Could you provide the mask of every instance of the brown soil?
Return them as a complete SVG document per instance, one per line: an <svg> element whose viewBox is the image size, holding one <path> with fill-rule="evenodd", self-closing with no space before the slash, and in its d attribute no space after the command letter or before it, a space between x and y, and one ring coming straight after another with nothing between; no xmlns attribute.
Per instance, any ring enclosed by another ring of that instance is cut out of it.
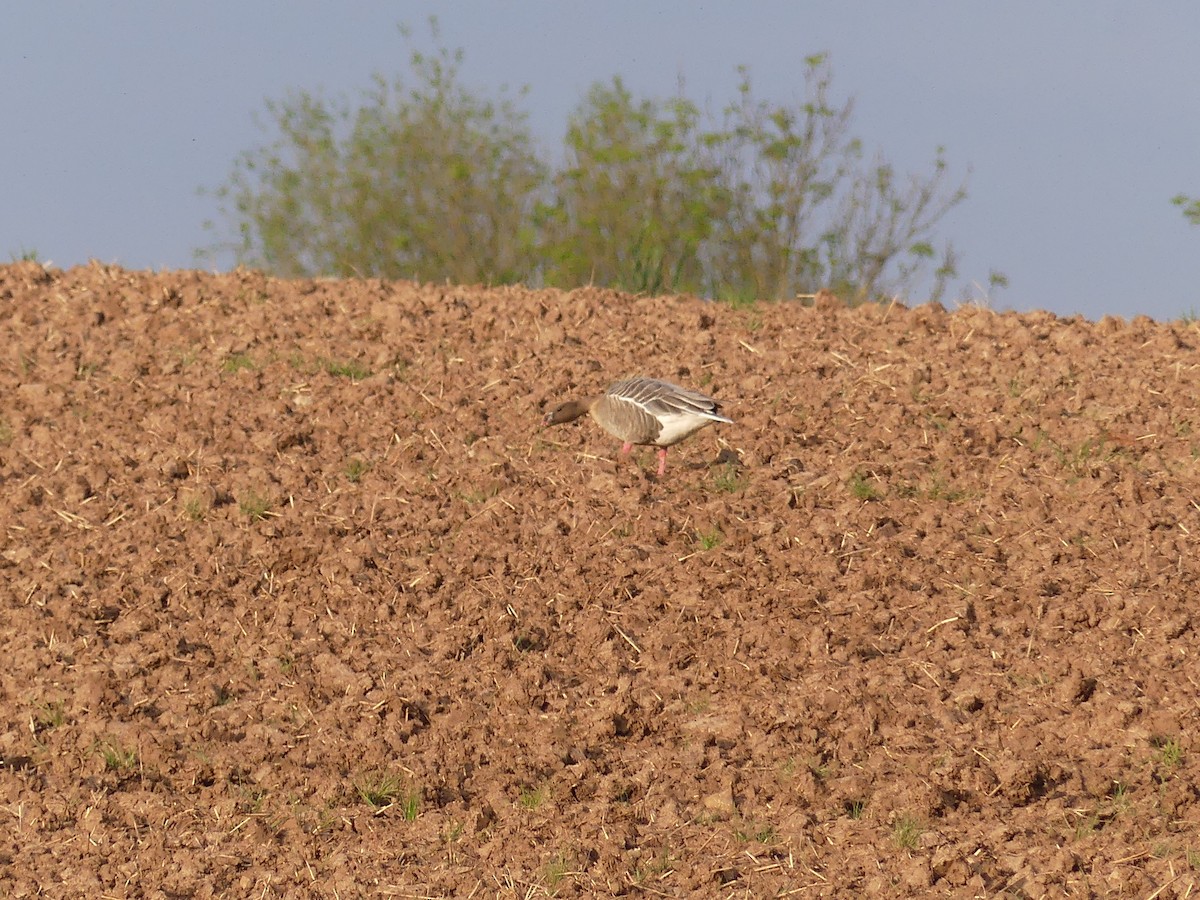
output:
<svg viewBox="0 0 1200 900"><path fill-rule="evenodd" d="M254 274L140 273L95 265L61 272L30 263L0 267L0 593L2 597L0 895L83 897L381 897L1014 895L1186 896L1200 887L1200 674L1196 646L1200 521L1200 326L891 306L773 305L745 311L679 298L339 281L284 282ZM708 429L673 450L663 479L650 449L621 460L617 442L590 423L541 431L543 406L633 373L661 376L714 394L737 423Z"/></svg>

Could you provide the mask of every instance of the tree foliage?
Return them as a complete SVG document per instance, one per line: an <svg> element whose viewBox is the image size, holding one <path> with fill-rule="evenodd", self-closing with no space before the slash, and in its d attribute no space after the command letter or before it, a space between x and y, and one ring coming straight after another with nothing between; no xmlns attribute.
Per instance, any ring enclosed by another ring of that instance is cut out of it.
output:
<svg viewBox="0 0 1200 900"><path fill-rule="evenodd" d="M1200 199L1190 197L1180 194L1173 198L1172 202L1181 208L1184 216L1194 225L1200 225Z"/></svg>
<svg viewBox="0 0 1200 900"><path fill-rule="evenodd" d="M864 166L862 142L850 134L853 102L833 103L831 69L825 55L806 59L805 100L793 108L756 99L747 71L742 67L737 101L725 110L724 127L703 136L705 143L719 154L717 167L725 179L732 202L713 246L712 265L717 296L785 297L828 288L844 296L861 299L912 286L923 266L937 256L931 234L944 215L966 197L965 188L948 186L949 169L939 149L931 175L901 178L881 154ZM946 245L934 276L933 295L940 297L955 271L953 249Z"/></svg>
<svg viewBox="0 0 1200 900"><path fill-rule="evenodd" d="M666 290L703 291L707 271L701 254L723 212L725 200L718 176L694 151L699 110L683 98L661 104L648 100L636 101L618 77L609 85L594 85L566 128L566 162L553 178L553 200L543 220L544 280L552 285L569 286L592 282L611 285L632 291L659 292Z"/></svg>
<svg viewBox="0 0 1200 900"><path fill-rule="evenodd" d="M435 55L411 54L412 84L377 76L357 105L323 99L303 91L266 106L279 134L274 143L241 156L228 182L215 192L226 214L236 225L236 240L212 249L232 249L238 262L286 276L347 275L510 282L526 278L534 236L529 224L547 169L535 150L523 113L509 100L483 100L462 87L459 74L462 55L442 49Z"/></svg>
<svg viewBox="0 0 1200 900"><path fill-rule="evenodd" d="M682 95L666 100L635 97L619 77L592 86L567 123L561 164L552 167L537 150L524 113L509 99L488 100L462 86L461 53L442 49L431 55L413 52L407 78L377 78L356 102L329 101L302 91L266 105L277 135L271 143L240 156L228 181L215 191L234 237L207 250L232 250L238 262L288 276L330 274L499 283L520 282L570 287L589 282L643 292L684 291L727 300L792 297L828 288L854 300L905 292L929 280L936 299L956 273L952 246L935 247L935 230L947 212L966 197L939 149L928 174L901 175L879 154L867 161L861 141L851 134L852 102L833 99L832 70L824 55L806 59L803 100L789 106L756 97L746 68L739 69L737 97L717 116L706 115Z"/></svg>

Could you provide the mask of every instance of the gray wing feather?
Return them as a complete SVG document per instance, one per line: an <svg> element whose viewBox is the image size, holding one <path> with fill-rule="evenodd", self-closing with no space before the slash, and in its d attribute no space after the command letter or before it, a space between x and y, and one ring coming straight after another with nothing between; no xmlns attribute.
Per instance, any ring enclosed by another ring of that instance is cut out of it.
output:
<svg viewBox="0 0 1200 900"><path fill-rule="evenodd" d="M702 394L659 379L639 377L618 382L610 386L605 394L637 405L651 416L666 415L692 415L708 420L732 423L732 420L720 414L718 402L712 398Z"/></svg>
<svg viewBox="0 0 1200 900"><path fill-rule="evenodd" d="M596 421L609 432L623 441L640 444L652 443L657 439L661 429L661 422L641 405L626 397L617 394L607 393L592 407L592 414Z"/></svg>

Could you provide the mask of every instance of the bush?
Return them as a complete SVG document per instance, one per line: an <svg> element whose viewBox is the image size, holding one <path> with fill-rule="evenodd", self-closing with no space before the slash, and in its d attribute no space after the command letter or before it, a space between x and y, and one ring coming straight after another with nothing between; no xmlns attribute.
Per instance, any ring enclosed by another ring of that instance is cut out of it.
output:
<svg viewBox="0 0 1200 900"><path fill-rule="evenodd" d="M529 225L537 195L546 182L546 167L534 151L524 115L509 100L483 101L459 84L460 54L441 50L433 56L412 53L413 87L377 76L356 107L301 92L266 107L280 134L271 145L244 154L235 164L230 180L216 191L224 213L236 225L235 240L209 248L208 252L232 249L239 263L284 276L349 275L470 282L510 282L528 276L535 236Z"/></svg>
<svg viewBox="0 0 1200 900"><path fill-rule="evenodd" d="M433 56L412 52L408 82L377 77L355 104L327 101L302 91L266 106L278 134L273 143L240 156L228 181L215 192L235 237L201 252L233 251L237 262L285 276L350 275L573 287L587 282L638 292L688 292L735 302L792 297L827 288L855 301L908 291L931 275L933 298L940 298L956 269L952 246L935 247L934 231L946 213L966 197L964 186L950 184L949 168L939 148L929 174L902 176L879 154L866 164L861 142L850 134L852 103L832 100L832 69L823 54L806 59L804 100L790 107L757 99L747 70L740 67L737 97L715 123L682 95L666 101L635 98L619 77L591 88L567 124L562 165L554 169L538 154L524 114L509 98L484 99L460 85L461 53L440 48Z"/></svg>
<svg viewBox="0 0 1200 900"><path fill-rule="evenodd" d="M665 103L634 99L618 77L609 85L594 85L566 128L566 164L553 178L553 203L541 221L546 283L566 287L595 282L637 292L687 291L705 293L708 270L701 255L728 203L717 171L697 154L698 109L684 98Z"/></svg>

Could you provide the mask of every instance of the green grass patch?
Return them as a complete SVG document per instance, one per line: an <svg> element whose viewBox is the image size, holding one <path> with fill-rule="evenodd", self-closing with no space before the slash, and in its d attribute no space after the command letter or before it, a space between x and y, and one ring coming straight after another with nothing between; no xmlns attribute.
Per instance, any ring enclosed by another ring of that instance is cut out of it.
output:
<svg viewBox="0 0 1200 900"><path fill-rule="evenodd" d="M893 839L897 847L906 850L913 850L917 848L921 837L925 830L924 823L917 817L910 814L904 814L897 819L893 827Z"/></svg>
<svg viewBox="0 0 1200 900"><path fill-rule="evenodd" d="M419 814L420 794L418 790L406 788L405 780L400 776L386 771L372 771L355 778L352 783L354 788L361 800L375 812L398 806L405 821L414 821Z"/></svg>
<svg viewBox="0 0 1200 900"><path fill-rule="evenodd" d="M415 821L419 814L420 806L420 795L416 790L404 793L400 799L400 807L402 815L405 821L410 822Z"/></svg>
<svg viewBox="0 0 1200 900"><path fill-rule="evenodd" d="M322 358L317 361L319 367L328 374L338 377L345 377L355 381L361 380L368 377L372 374L370 369L360 362L352 359L345 361Z"/></svg>
<svg viewBox="0 0 1200 900"><path fill-rule="evenodd" d="M926 496L932 500L944 500L948 502L957 502L967 497L967 492L948 484L942 476L934 475L926 488Z"/></svg>
<svg viewBox="0 0 1200 900"><path fill-rule="evenodd" d="M347 463L344 469L344 474L348 481L355 483L359 482L363 476L371 469L371 465L357 458L352 458Z"/></svg>
<svg viewBox="0 0 1200 900"><path fill-rule="evenodd" d="M193 496L184 501L183 506L184 513L192 522L199 522L204 518L207 511L207 507L201 498L197 496Z"/></svg>
<svg viewBox="0 0 1200 900"><path fill-rule="evenodd" d="M1164 770L1175 770L1182 762L1183 754L1182 746L1176 737L1159 737L1152 740L1152 745L1156 747L1155 760Z"/></svg>
<svg viewBox="0 0 1200 900"><path fill-rule="evenodd" d="M261 520L267 516L271 508L271 502L266 498L262 497L252 490L239 500L239 510L253 521Z"/></svg>
<svg viewBox="0 0 1200 900"><path fill-rule="evenodd" d="M97 747L97 751L104 760L106 769L121 774L126 774L136 769L138 764L138 756L135 750L125 748L118 741L112 740L101 743Z"/></svg>
<svg viewBox="0 0 1200 900"><path fill-rule="evenodd" d="M1098 816L1093 813L1081 819L1077 824L1075 828L1075 840L1081 840L1093 834L1098 828L1100 824L1100 820Z"/></svg>
<svg viewBox="0 0 1200 900"><path fill-rule="evenodd" d="M222 364L222 371L228 374L233 374L243 370L255 370L257 365L250 355L245 353L236 353L227 357Z"/></svg>
<svg viewBox="0 0 1200 900"><path fill-rule="evenodd" d="M59 727L66 722L66 712L65 703L61 701L49 701L38 705L33 716L33 730L38 732Z"/></svg>
<svg viewBox="0 0 1200 900"><path fill-rule="evenodd" d="M1104 452L1105 443L1104 439L1086 439L1079 447L1069 448L1057 447L1054 452L1060 464L1078 477L1090 476L1099 464L1111 455Z"/></svg>
<svg viewBox="0 0 1200 900"><path fill-rule="evenodd" d="M953 503L960 502L969 496L968 492L950 483L939 473L935 472L926 479L918 483L904 482L895 485L892 490L895 497L903 499L920 499Z"/></svg>
<svg viewBox="0 0 1200 900"><path fill-rule="evenodd" d="M714 487L719 491L729 493L735 493L743 491L748 486L748 478L740 472L738 467L731 463L726 463L722 469L713 479Z"/></svg>
<svg viewBox="0 0 1200 900"><path fill-rule="evenodd" d="M722 543L723 539L723 535L719 528L714 528L705 532L697 532L697 543L702 551L708 551L714 549Z"/></svg>
<svg viewBox="0 0 1200 900"><path fill-rule="evenodd" d="M554 892L567 876L573 873L575 866L565 853L559 853L546 863L543 869L543 879L547 888Z"/></svg>
<svg viewBox="0 0 1200 900"><path fill-rule="evenodd" d="M863 501L873 501L879 499L881 494L863 473L857 472L851 476L848 483L851 493L857 499Z"/></svg>
<svg viewBox="0 0 1200 900"><path fill-rule="evenodd" d="M520 806L525 809L532 810L536 810L548 799L549 793L545 787L533 787L522 789L519 795L518 800Z"/></svg>
<svg viewBox="0 0 1200 900"><path fill-rule="evenodd" d="M1128 785L1118 781L1113 783L1113 786L1110 792L1110 798L1114 816L1126 812L1130 807L1132 802L1129 795L1130 791Z"/></svg>
<svg viewBox="0 0 1200 900"><path fill-rule="evenodd" d="M762 844L773 844L777 838L777 834L774 828L768 825L763 826L751 825L749 827L735 828L735 838L742 843L756 842Z"/></svg>

